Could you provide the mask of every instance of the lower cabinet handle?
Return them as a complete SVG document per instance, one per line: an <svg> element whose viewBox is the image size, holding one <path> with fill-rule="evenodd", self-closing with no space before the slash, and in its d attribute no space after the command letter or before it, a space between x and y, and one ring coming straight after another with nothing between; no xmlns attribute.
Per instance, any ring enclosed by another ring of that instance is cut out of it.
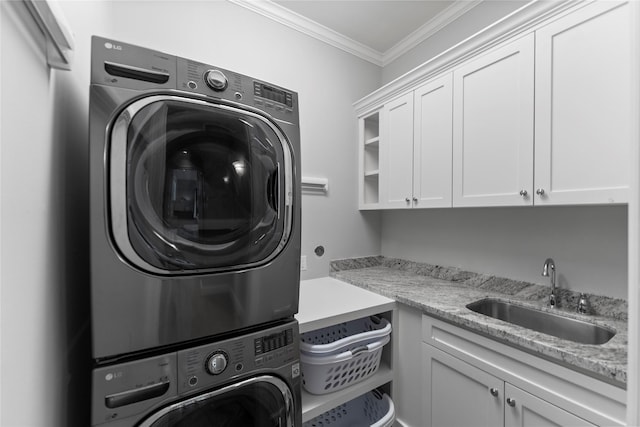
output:
<svg viewBox="0 0 640 427"><path fill-rule="evenodd" d="M515 399L509 398L507 398L506 401L509 406L514 407L515 407L516 403Z"/></svg>
<svg viewBox="0 0 640 427"><path fill-rule="evenodd" d="M498 389L494 388L491 388L490 391L491 395L495 397L496 397L500 394L499 393Z"/></svg>

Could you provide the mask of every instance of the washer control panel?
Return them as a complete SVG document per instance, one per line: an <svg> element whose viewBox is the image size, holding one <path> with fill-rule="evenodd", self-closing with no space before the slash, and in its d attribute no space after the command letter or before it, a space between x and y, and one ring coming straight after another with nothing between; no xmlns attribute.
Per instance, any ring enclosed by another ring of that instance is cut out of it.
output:
<svg viewBox="0 0 640 427"><path fill-rule="evenodd" d="M288 323L235 337L183 350L177 352L177 366L178 376L177 387L180 394L214 386L225 383L237 377L263 371L271 371L295 362L299 359L299 339L297 322Z"/></svg>

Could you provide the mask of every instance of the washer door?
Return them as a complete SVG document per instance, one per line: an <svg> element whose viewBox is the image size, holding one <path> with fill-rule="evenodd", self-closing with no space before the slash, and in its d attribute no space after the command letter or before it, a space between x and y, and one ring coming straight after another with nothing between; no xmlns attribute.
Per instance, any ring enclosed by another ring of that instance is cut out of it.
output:
<svg viewBox="0 0 640 427"><path fill-rule="evenodd" d="M119 114L112 127L109 152L111 233L118 249L132 264L147 271L165 274L179 274L244 268L268 262L282 250L289 237L292 219L293 160L289 143L277 125L264 116L236 107L174 96L151 96L134 102Z"/></svg>
<svg viewBox="0 0 640 427"><path fill-rule="evenodd" d="M222 427L232 426L255 427L293 427L295 418L295 407L292 393L285 383L276 377L266 375L246 380L202 395L196 396L165 408L147 418L137 427Z"/></svg>

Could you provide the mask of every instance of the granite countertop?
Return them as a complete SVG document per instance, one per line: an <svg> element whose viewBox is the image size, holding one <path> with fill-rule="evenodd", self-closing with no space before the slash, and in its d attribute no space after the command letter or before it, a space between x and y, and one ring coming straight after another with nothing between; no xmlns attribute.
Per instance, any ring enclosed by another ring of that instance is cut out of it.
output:
<svg viewBox="0 0 640 427"><path fill-rule="evenodd" d="M362 288L367 289L412 307L418 308L424 313L484 335L561 364L575 370L624 388L627 380L627 303L623 300L588 294L589 314L581 315L574 311L580 294L567 290L559 289L559 303L554 312L614 329L617 333L610 341L601 345L588 345L554 337L476 313L466 308L466 304L488 297L548 311L547 304L550 287L492 276L468 272L455 268L438 266L382 257L367 257L332 261L330 276Z"/></svg>

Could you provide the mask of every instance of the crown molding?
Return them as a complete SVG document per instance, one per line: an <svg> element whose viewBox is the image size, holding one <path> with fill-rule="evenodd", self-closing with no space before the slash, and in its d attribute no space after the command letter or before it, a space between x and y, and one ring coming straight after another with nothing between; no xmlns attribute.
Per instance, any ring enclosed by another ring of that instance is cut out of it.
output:
<svg viewBox="0 0 640 427"><path fill-rule="evenodd" d="M482 0L456 0L456 1L425 24L416 30L384 53L382 57L383 66L387 65L395 60L435 34L446 26L454 21L484 1Z"/></svg>
<svg viewBox="0 0 640 427"><path fill-rule="evenodd" d="M472 57L487 51L504 41L520 36L532 31L546 21L571 9L579 8L595 0L559 0L557 1L534 1L525 5L517 10L406 73L359 100L353 104L358 116L366 115L379 108L381 104L388 101L401 94L414 89L431 78L453 69L459 64Z"/></svg>
<svg viewBox="0 0 640 427"><path fill-rule="evenodd" d="M482 2L484 0L458 0L437 15L432 19L391 48L384 52L380 52L352 39L269 0L227 0L230 2L259 14L267 18L284 25L381 67L387 65L419 44L426 40L444 27Z"/></svg>
<svg viewBox="0 0 640 427"><path fill-rule="evenodd" d="M383 66L383 54L378 51L345 36L333 30L277 4L269 0L227 0L232 3L257 13L286 26L331 45L353 55L379 66Z"/></svg>

